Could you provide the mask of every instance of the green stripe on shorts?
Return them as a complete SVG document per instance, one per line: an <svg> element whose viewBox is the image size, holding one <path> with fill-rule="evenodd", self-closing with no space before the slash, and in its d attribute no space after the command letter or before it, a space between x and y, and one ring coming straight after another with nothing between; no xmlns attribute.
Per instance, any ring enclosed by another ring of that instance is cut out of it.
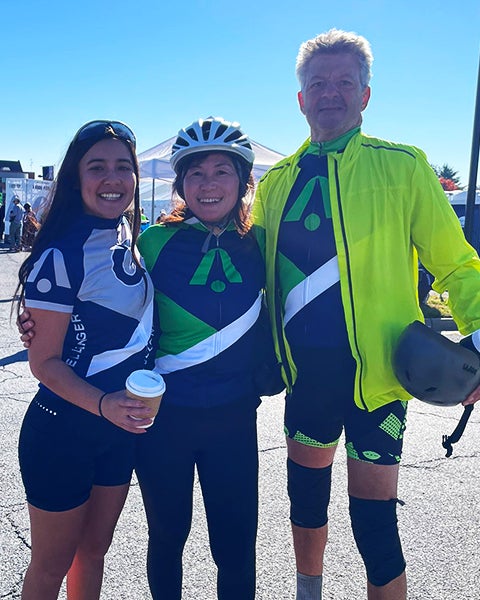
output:
<svg viewBox="0 0 480 600"><path fill-rule="evenodd" d="M300 443L311 447L324 448L329 448L338 445L338 439L332 442L327 443L323 443L313 439L309 437L297 430L294 436L290 436L287 428L285 426L284 430L286 435L292 439Z"/></svg>

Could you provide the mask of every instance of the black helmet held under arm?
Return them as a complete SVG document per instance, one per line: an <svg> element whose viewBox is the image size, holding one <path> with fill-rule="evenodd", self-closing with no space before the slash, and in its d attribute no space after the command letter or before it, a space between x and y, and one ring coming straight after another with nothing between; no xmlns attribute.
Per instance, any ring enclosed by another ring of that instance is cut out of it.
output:
<svg viewBox="0 0 480 600"><path fill-rule="evenodd" d="M416 398L430 404L441 406L451 406L461 403L480 383L480 356L434 331L419 321L415 321L405 328L400 337L393 356L393 366L395 374L402 387Z"/></svg>

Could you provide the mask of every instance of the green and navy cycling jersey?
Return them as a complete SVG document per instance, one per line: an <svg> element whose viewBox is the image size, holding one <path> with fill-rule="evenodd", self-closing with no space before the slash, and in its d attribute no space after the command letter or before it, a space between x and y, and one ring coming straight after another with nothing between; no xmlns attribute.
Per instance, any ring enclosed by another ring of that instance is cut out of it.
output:
<svg viewBox="0 0 480 600"><path fill-rule="evenodd" d="M257 360L255 346L264 282L264 264L257 243L252 234L240 236L232 223L218 235L214 235L195 217L191 216L184 221L152 226L139 237L138 246L154 284L160 331L155 367L165 378L167 390L162 402L187 406L208 407L232 402L254 393L252 377Z"/></svg>
<svg viewBox="0 0 480 600"><path fill-rule="evenodd" d="M278 239L278 271L281 284L280 292L283 305L283 320L286 337L292 347L349 347L341 294L336 245L334 237L329 189L327 155L332 152L342 152L349 140L358 130L358 128L331 142L310 144L298 161L299 172L292 186L283 210Z"/></svg>
<svg viewBox="0 0 480 600"><path fill-rule="evenodd" d="M153 368L152 332L153 328L153 287L147 273L136 266L131 253L131 232L125 219L102 219L88 214L76 219L62 237L44 251L36 261L26 283L25 294L27 307L66 313L71 315L63 347L62 360L72 368L76 374L96 386L108 392L124 389L126 377L135 369Z"/></svg>

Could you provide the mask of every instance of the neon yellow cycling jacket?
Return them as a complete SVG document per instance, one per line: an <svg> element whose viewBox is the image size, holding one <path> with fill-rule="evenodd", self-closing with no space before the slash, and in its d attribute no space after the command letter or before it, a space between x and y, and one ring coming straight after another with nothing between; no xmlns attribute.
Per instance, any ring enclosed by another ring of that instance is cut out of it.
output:
<svg viewBox="0 0 480 600"><path fill-rule="evenodd" d="M466 335L480 328L480 261L476 252L465 240L460 224L423 152L417 148L367 136L359 131L348 143L343 153L328 154L329 189L339 268L342 300L351 350L357 364L354 395L357 406L370 411L397 399L407 400L411 397L399 384L392 370L392 353L398 338L405 326L416 319L423 320L417 297L418 258L435 277L433 288L440 293L448 290L450 308L461 333ZM296 370L282 327L282 310L279 293L282 283L277 277L275 266L278 233L285 203L299 172L298 161L311 142L307 140L296 153L280 161L263 176L258 186L253 212L258 238L266 261L267 277L267 295L277 354L282 362L287 389L291 389L296 377Z"/></svg>

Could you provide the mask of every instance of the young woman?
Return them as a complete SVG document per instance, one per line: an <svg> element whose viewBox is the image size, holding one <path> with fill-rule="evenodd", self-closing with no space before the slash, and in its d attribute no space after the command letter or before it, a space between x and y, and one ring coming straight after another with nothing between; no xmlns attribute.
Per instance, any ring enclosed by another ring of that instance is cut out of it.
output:
<svg viewBox="0 0 480 600"><path fill-rule="evenodd" d="M94 121L83 126L76 134L67 151L56 181L49 213L33 245L32 252L20 268L20 292L35 324L35 335L30 342L29 361L32 372L40 380L39 390L27 410L20 434L19 459L28 502L31 530L31 560L25 576L22 595L23 600L48 600L56 598L66 573L68 600L92 600L100 597L104 558L127 494L133 467L136 437L146 431L138 426L151 424L147 408L126 396L124 382L132 370L150 367L153 302L153 292L150 280L132 249L140 226L138 175L134 134L125 124L113 121ZM123 213L133 207L133 236Z"/></svg>
<svg viewBox="0 0 480 600"><path fill-rule="evenodd" d="M211 553L218 568L217 593L220 600L249 600L255 597L255 552L258 496L257 487L258 465L256 410L260 402L254 378L259 358L260 312L264 282L264 268L259 249L250 229L248 199L253 188L252 169L254 156L250 143L237 124L218 118L197 121L180 131L172 150L171 163L176 173L173 189L179 205L163 224L150 227L139 238L138 245L154 284L160 324L160 336L155 369L163 375L167 389L154 427L138 441L136 470L143 496L149 528L148 577L154 600L176 600L181 598L182 578L182 552L191 527L194 471L198 472L207 518Z"/></svg>

